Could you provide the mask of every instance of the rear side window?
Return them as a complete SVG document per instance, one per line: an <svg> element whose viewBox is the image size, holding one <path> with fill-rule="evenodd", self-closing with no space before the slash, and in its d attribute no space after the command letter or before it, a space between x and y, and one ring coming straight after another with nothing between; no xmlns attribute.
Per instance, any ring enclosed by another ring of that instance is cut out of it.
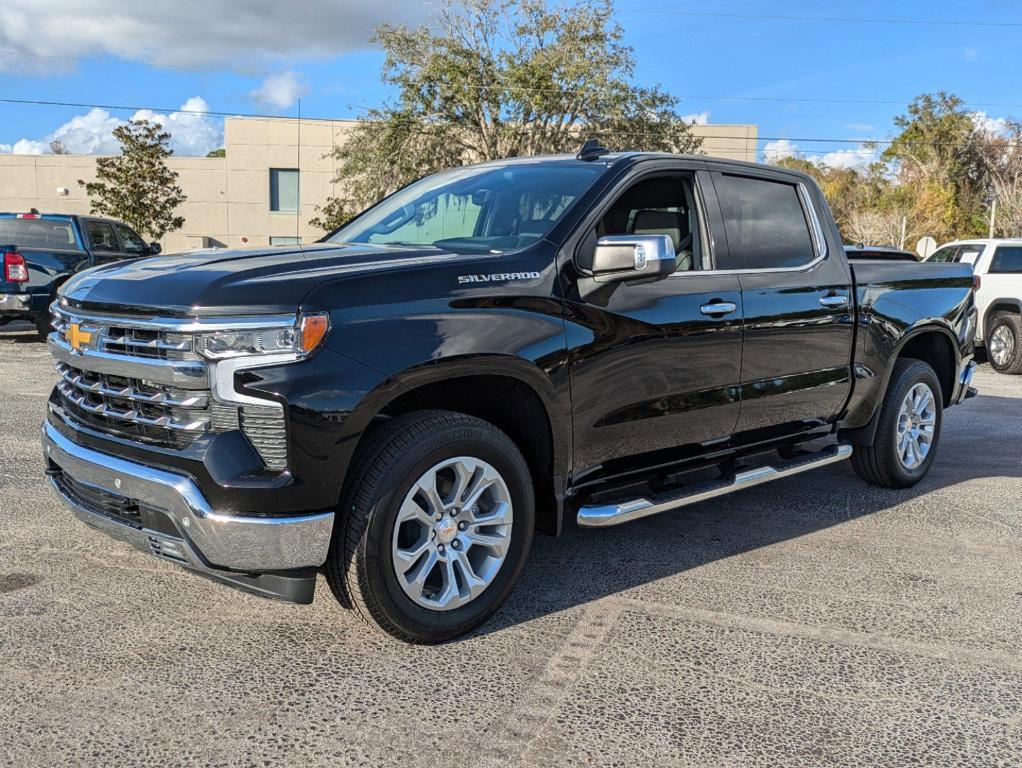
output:
<svg viewBox="0 0 1022 768"><path fill-rule="evenodd" d="M0 222L0 246L12 245L26 248L59 249L73 249L77 247L70 221L58 221L45 219L11 218L2 218Z"/></svg>
<svg viewBox="0 0 1022 768"><path fill-rule="evenodd" d="M722 209L729 248L732 254L737 255L746 269L771 269L803 266L814 260L816 255L808 223L797 188L794 184L722 174L716 183Z"/></svg>
<svg viewBox="0 0 1022 768"><path fill-rule="evenodd" d="M117 251L118 247L113 228L110 223L104 222L90 221L85 224L87 236L93 250L102 251Z"/></svg>
<svg viewBox="0 0 1022 768"><path fill-rule="evenodd" d="M958 262L961 251L961 246L945 246L935 251L926 261L937 263L943 263Z"/></svg>
<svg viewBox="0 0 1022 768"><path fill-rule="evenodd" d="M1022 246L999 246L996 251L989 270L990 273L1022 273Z"/></svg>

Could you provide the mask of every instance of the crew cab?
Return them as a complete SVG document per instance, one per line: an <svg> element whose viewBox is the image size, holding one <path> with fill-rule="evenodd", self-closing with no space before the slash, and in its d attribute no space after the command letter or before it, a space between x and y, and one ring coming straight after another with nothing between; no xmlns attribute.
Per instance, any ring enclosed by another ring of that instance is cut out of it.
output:
<svg viewBox="0 0 1022 768"><path fill-rule="evenodd" d="M970 265L975 276L977 309L980 320L977 326L977 343L985 345L991 367L996 371L1007 374L1022 374L1022 239L976 239L957 241L941 246L926 260L930 263L958 263Z"/></svg>
<svg viewBox="0 0 1022 768"><path fill-rule="evenodd" d="M338 600L378 628L406 641L436 643L463 634L484 622L508 597L526 562L535 530L556 536L567 522L590 528L617 525L851 458L856 471L870 484L907 488L927 474L940 440L944 409L969 397L976 318L969 267L872 261L850 264L821 191L809 177L785 169L671 154L610 153L590 142L578 154L491 162L438 173L401 189L315 244L290 248L201 252L106 265L71 278L60 290L48 345L60 369L42 434L47 474L60 497L84 522L157 557L265 596L309 603L320 569Z"/></svg>
<svg viewBox="0 0 1022 768"><path fill-rule="evenodd" d="M160 253L160 246L156 243L147 245L133 229L118 221L88 216L32 213L0 213L0 251L3 255L3 271L0 275L0 325L15 320L34 322L42 336L49 332L49 306L56 297L56 290L72 274L82 269L115 261Z"/></svg>

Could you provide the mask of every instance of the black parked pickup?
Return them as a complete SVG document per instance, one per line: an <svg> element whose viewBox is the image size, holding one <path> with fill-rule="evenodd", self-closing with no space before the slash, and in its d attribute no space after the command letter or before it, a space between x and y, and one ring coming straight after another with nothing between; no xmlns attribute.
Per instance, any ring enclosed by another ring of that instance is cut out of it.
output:
<svg viewBox="0 0 1022 768"><path fill-rule="evenodd" d="M135 231L121 222L96 217L61 214L43 214L34 211L26 213L0 213L0 253L3 259L3 267L0 273L0 326L15 319L34 323L41 334L45 336L51 330L49 305L54 301L58 287L75 272L97 265L159 253L160 247L158 243L146 244Z"/></svg>
<svg viewBox="0 0 1022 768"><path fill-rule="evenodd" d="M411 642L439 642L477 627L500 607L525 566L534 530L556 535L569 517L585 528L615 525L846 459L867 482L890 488L910 487L928 472L940 440L943 410L969 397L976 315L969 265L866 261L850 264L820 190L808 176L777 168L665 154L611 154L588 144L579 155L512 160L459 168L410 184L315 244L290 249L228 250L143 259L99 267L68 280L53 307L56 331L47 340L60 372L42 432L47 471L53 486L80 519L148 553L256 593L297 602L310 602L319 568L339 601L385 631Z"/></svg>

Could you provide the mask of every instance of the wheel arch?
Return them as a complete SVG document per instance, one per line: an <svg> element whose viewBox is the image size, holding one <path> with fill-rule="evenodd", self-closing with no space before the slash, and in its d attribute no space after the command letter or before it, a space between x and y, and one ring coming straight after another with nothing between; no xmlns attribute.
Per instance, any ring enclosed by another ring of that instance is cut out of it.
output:
<svg viewBox="0 0 1022 768"><path fill-rule="evenodd" d="M399 414L426 409L448 410L481 418L505 432L520 449L529 467L536 493L536 525L538 530L555 535L561 530L565 481L570 456L569 411L566 403L545 371L523 358L499 354L468 356L421 364L394 375L363 400L363 412L357 420L365 426L351 452L352 459L357 454L371 430L382 422ZM352 479L346 476L345 485Z"/></svg>
<svg viewBox="0 0 1022 768"><path fill-rule="evenodd" d="M985 311L982 321L982 331L984 343L987 341L990 326L998 313L1007 311L1022 314L1022 299L1010 297L1003 297L992 300L988 305Z"/></svg>

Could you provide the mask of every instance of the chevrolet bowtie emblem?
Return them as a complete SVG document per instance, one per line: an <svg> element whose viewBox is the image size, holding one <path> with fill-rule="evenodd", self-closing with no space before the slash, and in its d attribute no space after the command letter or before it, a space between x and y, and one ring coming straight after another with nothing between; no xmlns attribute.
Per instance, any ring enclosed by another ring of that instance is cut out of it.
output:
<svg viewBox="0 0 1022 768"><path fill-rule="evenodd" d="M72 323L65 332L65 338L74 350L81 352L85 347L91 343L94 335L93 332L83 330L78 323Z"/></svg>

